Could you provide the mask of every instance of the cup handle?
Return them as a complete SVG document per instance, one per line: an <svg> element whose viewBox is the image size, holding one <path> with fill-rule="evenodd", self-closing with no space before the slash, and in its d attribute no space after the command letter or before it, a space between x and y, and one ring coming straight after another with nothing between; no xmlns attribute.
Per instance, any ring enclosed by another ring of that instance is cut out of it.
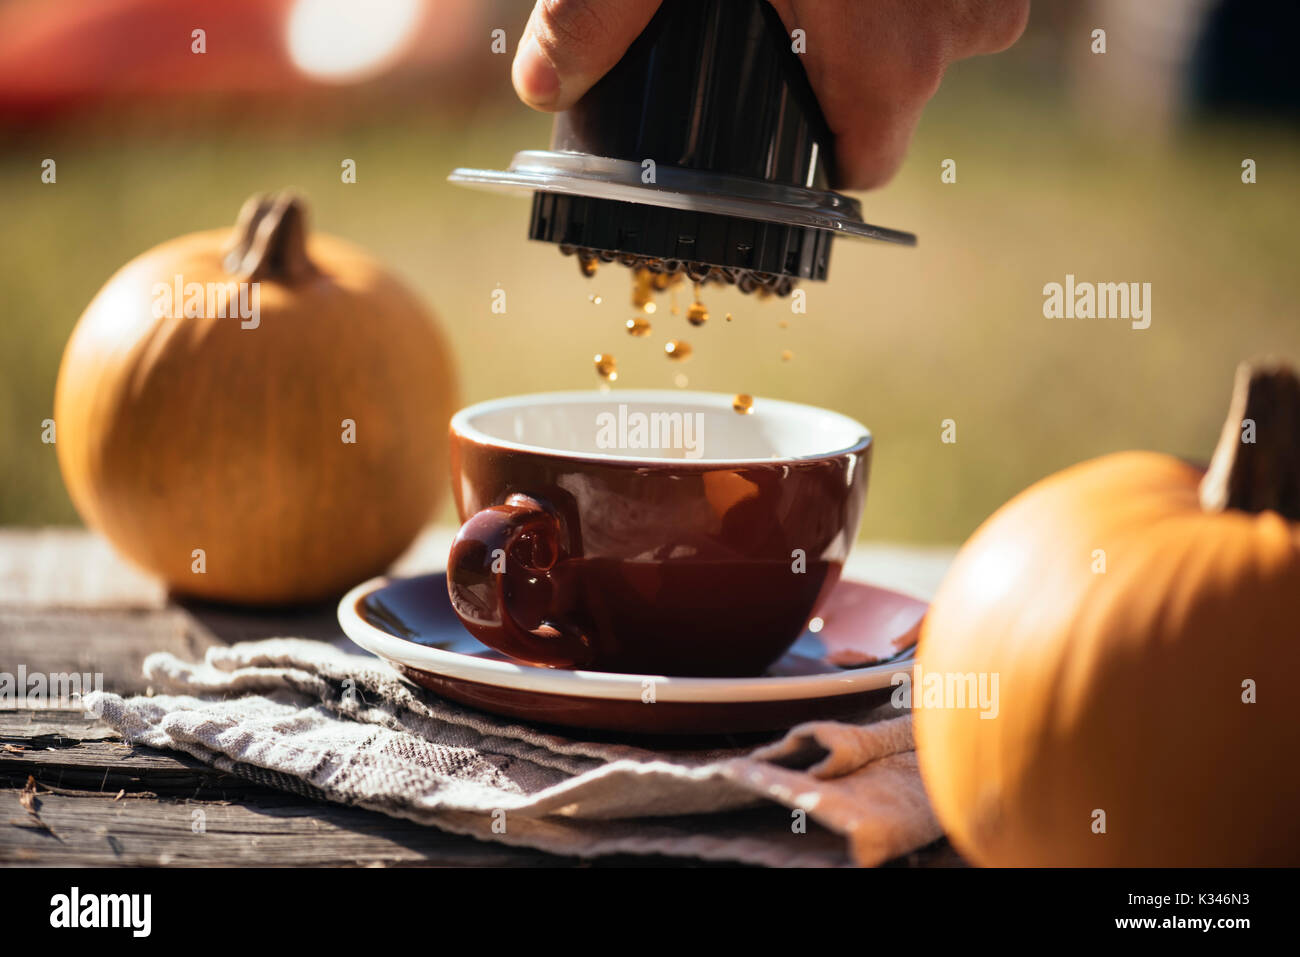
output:
<svg viewBox="0 0 1300 957"><path fill-rule="evenodd" d="M529 664L559 668L583 667L591 662L591 646L586 637L568 626L547 620L535 631L520 626L511 610L511 595L525 582L532 582L531 587L546 587L541 581L562 558L560 545L561 529L559 518L536 498L516 492L503 503L480 510L464 523L450 547L447 572L448 591L453 609L467 630L485 645Z"/></svg>

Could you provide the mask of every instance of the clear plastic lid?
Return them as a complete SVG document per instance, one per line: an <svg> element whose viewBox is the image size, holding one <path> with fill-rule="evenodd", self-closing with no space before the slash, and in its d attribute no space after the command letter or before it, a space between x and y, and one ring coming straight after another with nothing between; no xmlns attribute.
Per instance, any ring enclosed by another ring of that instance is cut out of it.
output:
<svg viewBox="0 0 1300 957"><path fill-rule="evenodd" d="M794 187L741 176L660 165L653 168L654 182L642 182L652 171L636 162L573 152L527 150L516 153L507 171L456 168L447 179L451 182L471 187L509 192L542 191L720 214L761 221L828 230L842 235L915 246L915 234L863 222L859 201L839 193Z"/></svg>

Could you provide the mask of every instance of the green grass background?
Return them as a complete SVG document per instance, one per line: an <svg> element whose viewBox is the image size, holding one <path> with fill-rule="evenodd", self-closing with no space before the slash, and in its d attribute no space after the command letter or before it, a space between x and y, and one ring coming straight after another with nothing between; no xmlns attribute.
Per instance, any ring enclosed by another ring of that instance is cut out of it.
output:
<svg viewBox="0 0 1300 957"><path fill-rule="evenodd" d="M1237 360L1265 352L1300 359L1300 325L1297 321L1295 215L1300 206L1300 141L1293 131L1252 123L1188 123L1166 138L1119 135L1026 83L1007 83L987 59L955 66L925 117L904 169L888 187L862 197L867 220L919 233L916 250L838 240L828 283L807 285L808 314L791 316L787 304L711 289L705 299L716 319L698 331L660 311L652 337L631 340L621 329L630 312L626 271L610 266L589 282L553 247L525 241L528 200L453 188L444 179L454 165L503 166L516 148L545 146L550 122L503 98L468 112L393 108L320 124L307 114L276 122L219 109L170 123L90 120L0 138L0 523L30 525L78 521L59 476L53 447L40 443L63 345L84 305L119 265L152 245L188 231L230 223L246 194L293 185L309 198L315 226L361 243L407 278L435 311L454 349L465 402L527 391L595 387L590 355L610 351L620 360L619 388L667 386L683 370L692 387L817 403L858 417L874 430L877 446L863 536L919 542L958 542L1003 501L1036 479L1081 459L1133 446L1204 459L1215 443ZM1070 272L1081 280L1151 282L1153 325L1140 332L1117 320L1048 320L1042 316L1042 286ZM683 367L666 362L659 347L670 334L688 336L696 353ZM40 160L57 158L58 183L40 184ZM1259 184L1240 183L1242 158L1258 161ZM498 284L507 291L508 313L493 315L490 296ZM340 183L340 161L356 159L358 183ZM940 183L942 159L957 160L958 183ZM957 421L957 444L940 442L941 421Z"/></svg>

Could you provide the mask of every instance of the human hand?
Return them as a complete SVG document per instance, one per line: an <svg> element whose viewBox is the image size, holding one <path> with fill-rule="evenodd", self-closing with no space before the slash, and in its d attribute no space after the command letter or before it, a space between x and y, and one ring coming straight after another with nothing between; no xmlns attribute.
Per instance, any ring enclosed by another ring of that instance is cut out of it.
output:
<svg viewBox="0 0 1300 957"><path fill-rule="evenodd" d="M949 64L965 57L1002 51L1019 39L1028 18L1029 0L770 0L788 31L801 27L806 35L805 69L836 142L839 188L868 189L885 183L900 167L923 107L934 94ZM522 100L539 111L567 110L620 59L659 7L660 0L537 0L518 48L511 73L515 89Z"/></svg>

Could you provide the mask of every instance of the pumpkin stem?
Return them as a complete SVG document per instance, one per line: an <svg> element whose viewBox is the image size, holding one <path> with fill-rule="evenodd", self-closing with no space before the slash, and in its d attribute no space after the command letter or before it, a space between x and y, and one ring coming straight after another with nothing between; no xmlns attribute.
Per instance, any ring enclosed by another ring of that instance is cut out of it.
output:
<svg viewBox="0 0 1300 957"><path fill-rule="evenodd" d="M1234 509L1252 512L1273 510L1293 521L1300 521L1300 380L1294 368L1282 361L1244 362L1238 368L1229 412L1212 460L1199 488L1201 507L1211 511Z"/></svg>
<svg viewBox="0 0 1300 957"><path fill-rule="evenodd" d="M292 192L283 191L275 194L258 194L249 198L242 207L226 250L223 264L227 272L243 281L275 280L292 284L317 274L318 270L306 254L306 205Z"/></svg>

